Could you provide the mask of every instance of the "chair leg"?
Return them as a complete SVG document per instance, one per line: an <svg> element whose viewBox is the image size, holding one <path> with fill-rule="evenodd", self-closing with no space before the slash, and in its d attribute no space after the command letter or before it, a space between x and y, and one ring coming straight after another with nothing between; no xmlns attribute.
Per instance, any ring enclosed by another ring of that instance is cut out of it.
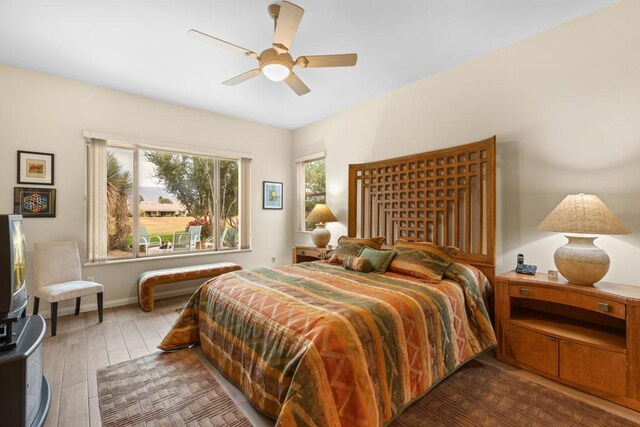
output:
<svg viewBox="0 0 640 427"><path fill-rule="evenodd" d="M103 292L101 292L97 294L98 313L99 317L99 323L102 323L103 321Z"/></svg>
<svg viewBox="0 0 640 427"><path fill-rule="evenodd" d="M56 336L57 319L58 307L58 303L56 302L52 302L51 305L51 337Z"/></svg>
<svg viewBox="0 0 640 427"><path fill-rule="evenodd" d="M76 297L75 308L74 316L78 316L80 312L81 297Z"/></svg>
<svg viewBox="0 0 640 427"><path fill-rule="evenodd" d="M33 315L37 315L39 310L39 306L40 300L38 297L34 297L33 314Z"/></svg>

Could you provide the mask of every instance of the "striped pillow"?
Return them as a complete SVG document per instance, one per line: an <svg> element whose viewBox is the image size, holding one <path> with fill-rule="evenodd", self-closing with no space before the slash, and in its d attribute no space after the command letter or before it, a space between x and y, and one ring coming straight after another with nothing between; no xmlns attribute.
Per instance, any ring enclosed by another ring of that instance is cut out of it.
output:
<svg viewBox="0 0 640 427"><path fill-rule="evenodd" d="M372 271L372 265L369 259L352 256L346 256L343 263L343 267L347 270L357 271L359 272L368 273Z"/></svg>
<svg viewBox="0 0 640 427"><path fill-rule="evenodd" d="M336 264L342 264L344 260L347 256L357 256L360 251L363 247L368 246L374 249L380 249L385 240L385 237L367 238L356 238L345 236L341 236L338 240L338 246L335 250L331 252L330 262Z"/></svg>
<svg viewBox="0 0 640 427"><path fill-rule="evenodd" d="M459 249L451 246L441 247L429 242L408 242L403 240L399 240L394 244L394 249L397 253L389 267L389 271L407 275L428 281L432 283L437 283L441 281L447 269L451 264L457 255Z"/></svg>

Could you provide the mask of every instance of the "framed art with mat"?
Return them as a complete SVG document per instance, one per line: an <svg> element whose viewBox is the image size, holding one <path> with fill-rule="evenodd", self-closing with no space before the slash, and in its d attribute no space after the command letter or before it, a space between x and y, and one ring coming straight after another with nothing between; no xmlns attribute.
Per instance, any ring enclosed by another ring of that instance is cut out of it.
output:
<svg viewBox="0 0 640 427"><path fill-rule="evenodd" d="M21 214L24 218L33 217L47 217L52 218L56 216L56 189L43 188L14 187L14 214Z"/></svg>
<svg viewBox="0 0 640 427"><path fill-rule="evenodd" d="M54 154L46 153L23 151L17 151L17 180L18 184L54 185Z"/></svg>

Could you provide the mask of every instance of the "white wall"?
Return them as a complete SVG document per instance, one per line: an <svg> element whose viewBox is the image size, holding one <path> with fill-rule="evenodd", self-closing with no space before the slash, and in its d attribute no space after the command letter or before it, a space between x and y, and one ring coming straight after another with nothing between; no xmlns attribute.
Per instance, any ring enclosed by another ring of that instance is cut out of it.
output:
<svg viewBox="0 0 640 427"><path fill-rule="evenodd" d="M289 263L291 255L293 208L292 136L291 131L160 102L91 85L6 66L0 65L0 195L0 213L12 213L13 189L16 185L16 150L22 150L55 153L55 187L57 191L57 215L55 219L37 218L25 219L28 248L28 260L31 266L31 246L35 241L68 239L77 241L83 248L85 237L84 227L85 149L81 131L88 130L188 146L249 152L255 155L252 165L252 233L253 251L247 253L210 255L176 259L152 259L121 264L84 267L84 276L92 275L105 286L105 303L110 306L136 297L136 279L141 272L158 268L223 261L237 262L247 269L271 264L271 257L276 256L276 263ZM286 198L283 211L262 210L262 180L283 181ZM27 279L31 279L33 272L29 269Z"/></svg>
<svg viewBox="0 0 640 427"><path fill-rule="evenodd" d="M237 262L248 268L268 265L274 255L279 263L290 262L290 246L294 238L294 157L327 150L328 203L341 222L328 225L336 238L347 230L347 165L426 151L470 142L496 134L499 142L498 247L498 273L513 267L516 252L525 252L527 262L538 264L542 271L553 267L552 253L564 240L563 236L536 231L535 226L568 192L596 192L635 233L628 236L603 236L597 241L613 258L608 280L640 284L640 276L633 267L640 257L640 59L638 53L640 1L625 0L607 8L452 69L427 78L294 132L151 100L69 80L0 65L0 194L0 212L11 212L13 188L16 184L16 150L53 152L56 156L57 219L25 219L30 252L34 240L73 239L84 245L84 147L80 132L87 130L200 147L254 152L252 175L253 252L175 259L153 259L124 264L86 267L84 273L105 284L107 305L135 299L135 280L142 270L226 260ZM284 181L285 211L261 210L262 180ZM309 234L295 233L297 243L310 243Z"/></svg>
<svg viewBox="0 0 640 427"><path fill-rule="evenodd" d="M634 268L640 257L640 53L640 0L626 0L465 64L427 78L336 115L294 131L294 157L326 149L328 204L341 222L328 225L335 239L346 231L348 164L383 159L467 143L497 134L499 159L498 230L498 272L514 268L517 252L524 252L526 262L537 264L542 272L553 267L553 251L566 240L561 235L537 231L535 227L567 193L596 193L631 229L634 234L626 236L603 236L596 242L611 255L612 265L606 280L640 285L640 273ZM297 233L296 242L310 242L307 234Z"/></svg>

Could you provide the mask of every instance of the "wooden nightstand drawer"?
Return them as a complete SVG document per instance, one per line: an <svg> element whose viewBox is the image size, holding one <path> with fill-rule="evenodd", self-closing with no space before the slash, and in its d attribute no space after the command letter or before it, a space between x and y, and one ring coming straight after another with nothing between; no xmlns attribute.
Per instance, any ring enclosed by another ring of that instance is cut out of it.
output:
<svg viewBox="0 0 640 427"><path fill-rule="evenodd" d="M544 288L529 284L510 284L510 296L513 297L530 299L565 304L597 312L621 319L626 319L626 311L625 304L619 303L608 299L596 297L568 291Z"/></svg>
<svg viewBox="0 0 640 427"><path fill-rule="evenodd" d="M312 257L321 258L325 255L324 254L316 249L310 248L296 248L296 254L300 256L305 256Z"/></svg>
<svg viewBox="0 0 640 427"><path fill-rule="evenodd" d="M319 260L324 260L329 252L332 250L330 247L319 248L311 246L294 246L292 252L292 259L293 263L318 261Z"/></svg>

